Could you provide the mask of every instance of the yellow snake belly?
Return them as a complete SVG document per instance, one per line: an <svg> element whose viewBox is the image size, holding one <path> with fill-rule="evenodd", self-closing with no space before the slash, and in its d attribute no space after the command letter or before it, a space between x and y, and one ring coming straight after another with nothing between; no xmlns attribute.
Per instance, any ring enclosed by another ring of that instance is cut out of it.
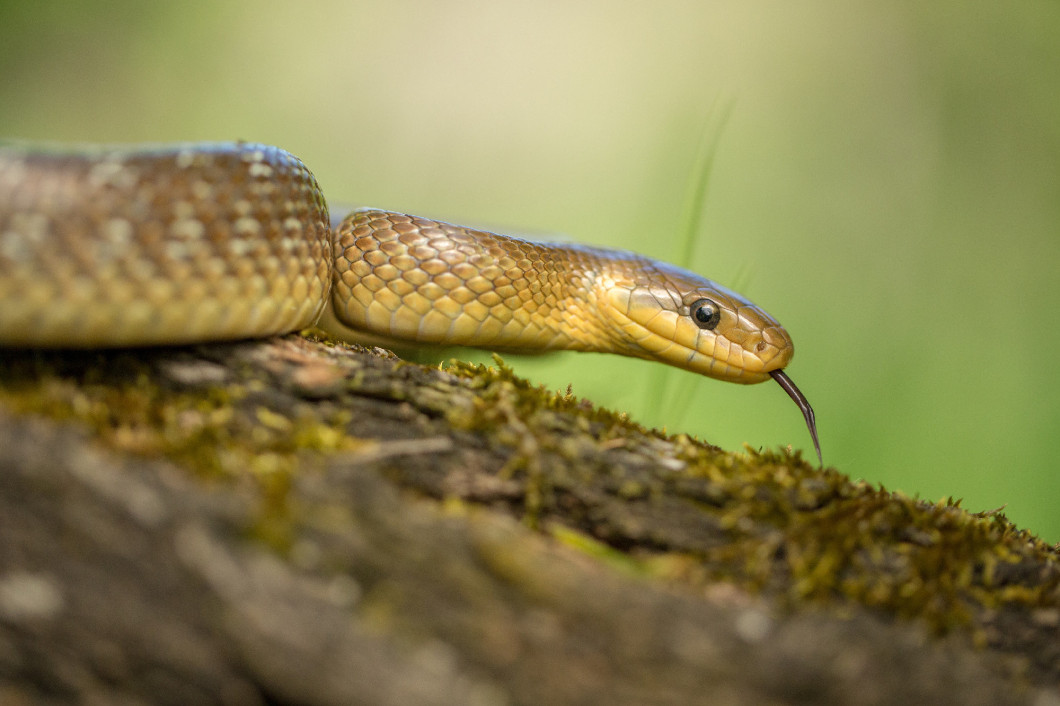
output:
<svg viewBox="0 0 1060 706"><path fill-rule="evenodd" d="M609 352L655 360L727 381L753 384L774 377L801 407L817 444L812 409L783 371L794 353L790 336L778 322L746 298L692 272L630 252L566 244L540 243L381 210L357 210L332 231L327 205L315 178L299 159L276 147L241 143L193 144L155 147L58 150L14 146L0 147L0 346L78 348L178 344L265 336L299 330L315 323L326 306L340 323L362 333L404 341L472 346L529 352L557 349Z"/></svg>

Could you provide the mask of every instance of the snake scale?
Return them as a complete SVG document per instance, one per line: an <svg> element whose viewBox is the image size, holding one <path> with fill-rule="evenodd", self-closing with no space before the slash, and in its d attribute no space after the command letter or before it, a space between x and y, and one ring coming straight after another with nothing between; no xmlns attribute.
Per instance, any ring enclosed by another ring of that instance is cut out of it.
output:
<svg viewBox="0 0 1060 706"><path fill-rule="evenodd" d="M812 407L782 370L794 355L791 337L776 320L742 296L694 273L630 252L568 244L534 242L381 210L358 209L333 230L326 202L314 176L298 158L277 147L244 143L193 143L153 147L49 149L35 145L0 147L0 347L83 348L182 344L266 336L295 331L314 324L328 305L335 319L356 331L392 340L530 352L561 349L615 353L658 361L729 382L756 383L773 377L800 406L820 458Z"/></svg>

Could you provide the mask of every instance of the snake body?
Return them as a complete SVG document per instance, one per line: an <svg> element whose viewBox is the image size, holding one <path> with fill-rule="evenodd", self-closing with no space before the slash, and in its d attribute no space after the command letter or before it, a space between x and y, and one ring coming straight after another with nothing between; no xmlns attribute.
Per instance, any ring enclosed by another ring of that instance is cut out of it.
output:
<svg viewBox="0 0 1060 706"><path fill-rule="evenodd" d="M0 346L77 348L175 344L265 336L299 330L313 324L327 307L339 322L359 332L404 341L473 346L512 351L567 349L616 353L658 361L727 381L754 383L773 377L799 402L818 446L811 408L782 370L794 354L790 336L774 318L740 295L694 273L630 252L567 244L540 243L381 210L358 210L331 229L327 204L314 176L299 159L276 147L242 143L194 144L127 149L107 148L50 151L34 146L0 148Z"/></svg>

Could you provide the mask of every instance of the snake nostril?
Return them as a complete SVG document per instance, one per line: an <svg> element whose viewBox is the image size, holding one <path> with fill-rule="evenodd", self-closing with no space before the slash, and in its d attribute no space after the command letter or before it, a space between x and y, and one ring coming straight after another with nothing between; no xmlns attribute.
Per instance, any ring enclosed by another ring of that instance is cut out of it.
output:
<svg viewBox="0 0 1060 706"><path fill-rule="evenodd" d="M755 347L755 351L759 353L763 352L767 348L767 344L764 340L760 340Z"/></svg>

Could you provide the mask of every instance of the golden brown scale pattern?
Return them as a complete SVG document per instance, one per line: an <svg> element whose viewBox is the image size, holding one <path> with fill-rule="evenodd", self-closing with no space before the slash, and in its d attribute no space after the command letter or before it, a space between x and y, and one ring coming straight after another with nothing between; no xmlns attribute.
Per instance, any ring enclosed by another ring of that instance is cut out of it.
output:
<svg viewBox="0 0 1060 706"><path fill-rule="evenodd" d="M558 349L595 350L607 337L602 321L596 316L593 286L603 268L603 258L587 249L538 243L457 226L433 220L379 210L363 210L352 213L341 226L337 237L334 303L338 317L351 327L403 340L527 351Z"/></svg>
<svg viewBox="0 0 1060 706"><path fill-rule="evenodd" d="M69 346L168 344L269 335L309 326L321 312L330 285L332 258L327 206L314 177L298 159L275 147L242 144L196 145L151 148L61 151L5 149L0 163L0 345Z"/></svg>

